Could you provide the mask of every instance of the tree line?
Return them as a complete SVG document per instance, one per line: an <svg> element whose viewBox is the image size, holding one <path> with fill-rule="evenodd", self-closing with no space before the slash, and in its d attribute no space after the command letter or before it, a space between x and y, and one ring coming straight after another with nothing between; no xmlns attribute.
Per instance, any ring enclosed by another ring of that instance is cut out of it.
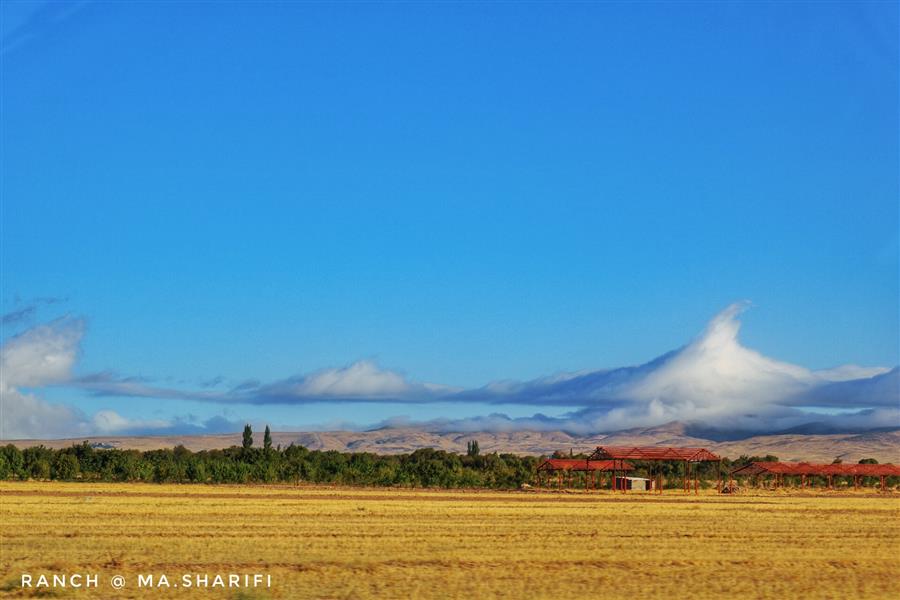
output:
<svg viewBox="0 0 900 600"><path fill-rule="evenodd" d="M167 449L145 451L98 448L86 441L68 448L52 449L41 446L20 449L11 444L0 448L0 479L178 483L309 483L378 486L512 489L532 481L539 458L497 453L481 454L476 443L470 444L468 453L463 455L427 448L419 449L409 454L382 455L366 452L319 451L292 444L286 447L274 447L267 426L262 447L254 446L252 429L246 426L241 445L224 449L193 452L182 445Z"/></svg>
<svg viewBox="0 0 900 600"><path fill-rule="evenodd" d="M242 445L224 449L193 452L181 445L171 449L144 451L96 447L86 441L68 448L54 449L39 446L22 449L10 444L0 448L0 479L172 483L307 483L376 486L513 489L535 482L535 472L543 457L496 453L481 454L477 440L469 441L464 455L428 448L419 449L409 454L382 455L366 452L319 451L292 444L286 447L273 447L270 429L266 426L262 447L255 446L251 427L247 424L242 434ZM637 469L630 474L662 473L668 487L679 487L683 474L684 465L677 462L655 464L630 461ZM777 461L777 456L742 456L735 460L722 459L721 472L723 479L731 469L756 461ZM715 463L699 463L693 467L704 486L713 485L720 471ZM587 454L557 453L553 457L587 458ZM870 458L859 462L876 462Z"/></svg>

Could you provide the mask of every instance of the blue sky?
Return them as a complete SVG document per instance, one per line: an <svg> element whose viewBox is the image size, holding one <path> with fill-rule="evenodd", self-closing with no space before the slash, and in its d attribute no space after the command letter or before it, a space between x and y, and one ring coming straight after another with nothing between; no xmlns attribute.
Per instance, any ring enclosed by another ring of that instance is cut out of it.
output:
<svg viewBox="0 0 900 600"><path fill-rule="evenodd" d="M197 390L218 377L222 390L253 380L266 383L365 361L414 381L471 389L499 380L528 380L555 373L644 363L691 340L715 314L736 300L752 300L742 341L766 355L815 370L846 363L890 368L898 364L898 9L896 3L561 4L99 3L3 3L0 305L6 314L36 305L36 311L3 326L5 342L64 315L80 321L71 374L33 388L43 401L69 405L89 415L106 409L134 419L268 419L280 425L482 415L494 410L483 403L333 403L258 405L96 393L69 380L100 373L119 379L138 377L160 388ZM511 416L532 415L536 407L510 403L500 411Z"/></svg>

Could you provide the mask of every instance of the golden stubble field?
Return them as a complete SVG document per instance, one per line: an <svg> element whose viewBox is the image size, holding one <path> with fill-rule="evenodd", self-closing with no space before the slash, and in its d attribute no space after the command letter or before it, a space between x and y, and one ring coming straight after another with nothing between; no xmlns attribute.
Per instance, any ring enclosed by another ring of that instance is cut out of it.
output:
<svg viewBox="0 0 900 600"><path fill-rule="evenodd" d="M557 598L683 597L688 598L900 598L900 496L846 491L818 494L767 493L721 496L708 492L701 496L597 493L462 492L275 486L203 486L0 482L0 597L147 598ZM178 584L182 575L245 573L271 574L272 588L246 591L231 589L137 589L137 575L150 573ZM20 574L99 573L99 588L42 592L21 589ZM127 586L116 592L107 583L113 575L123 575Z"/></svg>

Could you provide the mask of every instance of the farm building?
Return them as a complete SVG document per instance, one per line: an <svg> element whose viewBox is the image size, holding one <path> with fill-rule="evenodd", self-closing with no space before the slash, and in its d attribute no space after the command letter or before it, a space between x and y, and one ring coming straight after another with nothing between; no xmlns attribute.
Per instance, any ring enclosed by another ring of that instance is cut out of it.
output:
<svg viewBox="0 0 900 600"><path fill-rule="evenodd" d="M634 466L627 462L603 461L583 459L551 459L544 460L537 468L536 479L538 488L544 486L544 475L548 475L548 483L552 481L554 475L556 475L558 489L562 489L564 484L571 488L577 479L582 479L584 489L597 489L603 485L604 473L611 472L614 479L619 474L634 470ZM609 482L612 486L612 478Z"/></svg>
<svg viewBox="0 0 900 600"><path fill-rule="evenodd" d="M639 461L645 461L651 463L649 480L655 482L649 487L661 493L663 488L661 468L654 471L652 464L660 462L668 462L683 463L683 490L689 492L692 485L695 493L699 493L699 481L696 464L702 462L715 462L721 465L721 457L703 448L675 447L628 447L598 446L588 459L593 460L599 460L610 461L615 465L622 463L626 460ZM717 490L721 490L721 474L717 478ZM623 492L629 489L627 485L620 488Z"/></svg>
<svg viewBox="0 0 900 600"><path fill-rule="evenodd" d="M671 467L664 469L660 463L682 463L681 475L684 491L699 493L699 463L717 462L717 491L735 491L735 481L752 481L754 485L775 488L782 487L787 483L805 488L816 485L829 487L853 485L857 490L862 486L871 486L878 482L882 491L887 490L888 478L900 478L900 467L890 464L818 464L803 462L754 462L729 471L728 487L723 490L721 471L721 458L707 449L690 447L642 447L598 446L588 458L546 459L538 465L536 475L537 487L552 486L555 477L558 490L567 487L582 487L586 490L608 488L617 491L655 491L661 494L664 487L663 470L671 477L673 472ZM638 469L649 476L639 477L633 472Z"/></svg>
<svg viewBox="0 0 900 600"><path fill-rule="evenodd" d="M878 478L881 490L886 490L886 478L900 476L900 467L890 464L818 464L803 462L798 463L782 462L755 462L733 470L730 474L731 479L749 478L753 482L775 488L784 486L786 477L796 477L801 488L811 486L816 476L825 482L828 488L834 488L835 476L847 482L852 481L854 488L858 489L866 477Z"/></svg>
<svg viewBox="0 0 900 600"><path fill-rule="evenodd" d="M624 476L626 477L617 477L616 480L615 489L620 490L651 491L655 488L654 483L650 478Z"/></svg>

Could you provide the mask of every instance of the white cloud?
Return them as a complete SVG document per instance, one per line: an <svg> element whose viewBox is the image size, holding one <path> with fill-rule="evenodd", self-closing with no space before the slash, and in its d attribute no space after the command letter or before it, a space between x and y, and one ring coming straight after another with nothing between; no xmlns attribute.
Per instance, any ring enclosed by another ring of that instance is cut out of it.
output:
<svg viewBox="0 0 900 600"><path fill-rule="evenodd" d="M165 420L135 420L126 418L111 410L101 410L94 414L90 422L90 429L97 434L116 434L125 431L131 431L141 429L163 429L171 426L173 422Z"/></svg>
<svg viewBox="0 0 900 600"><path fill-rule="evenodd" d="M675 407L693 407L699 410L728 410L731 403L749 404L780 396L790 395L808 387L815 379L811 372L804 368L776 361L740 345L737 338L740 327L738 316L747 307L743 302L730 306L713 318L702 335L674 354L653 370L628 382L617 391L617 395L635 401L656 404L658 410L665 411Z"/></svg>
<svg viewBox="0 0 900 600"><path fill-rule="evenodd" d="M291 386L291 391L298 396L326 396L349 397L367 396L378 397L402 395L409 393L411 387L402 376L395 372L381 369L369 361L360 361L343 368L321 370L301 379Z"/></svg>
<svg viewBox="0 0 900 600"><path fill-rule="evenodd" d="M3 388L12 387L36 387L64 381L70 376L72 368L78 356L80 341L84 333L85 325L81 319L62 318L47 324L40 325L11 338L0 348L0 384Z"/></svg>
<svg viewBox="0 0 900 600"><path fill-rule="evenodd" d="M63 318L30 329L6 341L0 348L0 439L69 437L101 433L113 433L138 428L166 424L161 421L146 422L129 420L110 410L100 411L90 418L73 406L50 403L32 393L21 391L23 387L32 388L68 382L80 351L80 342L85 330L85 324L81 319Z"/></svg>
<svg viewBox="0 0 900 600"><path fill-rule="evenodd" d="M673 421L700 423L713 427L754 431L784 429L813 421L844 422L850 427L900 427L898 371L879 367L869 368L852 365L817 371L770 358L739 344L740 315L747 307L748 303L737 303L728 307L712 319L702 334L685 346L640 366L587 372L540 379L525 383L505 382L464 393L467 400L506 404L565 405L583 407L570 415L560 419L538 418L542 429L554 425L569 431L596 432L662 424ZM840 416L820 411L821 407L844 408L848 414ZM516 426L531 426L533 420L516 420ZM499 424L506 428L510 424L504 421Z"/></svg>
<svg viewBox="0 0 900 600"><path fill-rule="evenodd" d="M433 384L412 382L399 373L381 368L372 361L357 361L346 367L321 370L307 375L302 375L265 385L241 386L239 392L222 399L226 401L257 403L301 403L335 401L377 402L381 401L410 402L425 402L456 392L454 388Z"/></svg>
<svg viewBox="0 0 900 600"><path fill-rule="evenodd" d="M13 439L38 437L45 438L78 436L88 431L84 415L72 407L60 404L51 404L31 394L20 392L17 388L0 388L0 439Z"/></svg>

